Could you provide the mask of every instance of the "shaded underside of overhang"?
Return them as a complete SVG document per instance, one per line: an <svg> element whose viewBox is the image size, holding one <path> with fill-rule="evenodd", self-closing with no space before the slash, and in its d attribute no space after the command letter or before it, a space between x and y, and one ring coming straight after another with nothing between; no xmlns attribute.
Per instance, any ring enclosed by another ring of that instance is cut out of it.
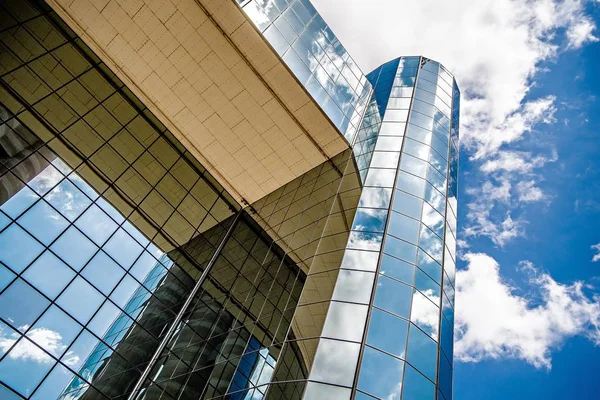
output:
<svg viewBox="0 0 600 400"><path fill-rule="evenodd" d="M46 0L65 21L198 159L239 202L248 203L255 201L349 147L347 142L233 0Z"/></svg>

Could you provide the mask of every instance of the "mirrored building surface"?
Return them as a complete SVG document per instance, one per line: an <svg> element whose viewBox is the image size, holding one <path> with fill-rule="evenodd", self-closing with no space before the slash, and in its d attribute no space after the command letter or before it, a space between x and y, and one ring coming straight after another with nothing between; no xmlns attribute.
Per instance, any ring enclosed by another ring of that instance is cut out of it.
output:
<svg viewBox="0 0 600 400"><path fill-rule="evenodd" d="M459 91L452 75L439 63L421 56L395 58L365 76L308 0L0 0L0 399L242 399L452 399L454 287L456 249Z"/></svg>

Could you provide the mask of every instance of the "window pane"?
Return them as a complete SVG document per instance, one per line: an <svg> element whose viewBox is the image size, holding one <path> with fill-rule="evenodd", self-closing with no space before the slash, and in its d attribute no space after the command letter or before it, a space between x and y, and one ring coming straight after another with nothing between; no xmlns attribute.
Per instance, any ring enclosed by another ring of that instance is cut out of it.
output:
<svg viewBox="0 0 600 400"><path fill-rule="evenodd" d="M393 210L404 214L417 219L421 219L421 213L423 201L418 198L401 191L395 191Z"/></svg>
<svg viewBox="0 0 600 400"><path fill-rule="evenodd" d="M437 344L426 334L419 329L412 325L411 324L409 331L409 335L407 357L407 361L421 372L434 381L436 376L437 354Z"/></svg>
<svg viewBox="0 0 600 400"><path fill-rule="evenodd" d="M17 328L22 331L26 330L50 303L46 299L22 280L17 278L0 296L0 316L7 321L9 321Z"/></svg>
<svg viewBox="0 0 600 400"><path fill-rule="evenodd" d="M383 254L380 269L380 273L384 275L392 277L402 281L412 286L415 278L415 266L406 262L390 256Z"/></svg>
<svg viewBox="0 0 600 400"><path fill-rule="evenodd" d="M439 296L433 296L433 294L429 294L429 296L424 295L418 291L414 290L410 317L411 321L418 326L430 336L433 340L437 341L438 339L439 327L438 329L439 321L439 308L432 302L436 300L438 305L440 300Z"/></svg>
<svg viewBox="0 0 600 400"><path fill-rule="evenodd" d="M344 386L351 386L353 381L360 348L360 344L327 339L321 339L317 351L310 375L308 379L317 381L336 384Z"/></svg>
<svg viewBox="0 0 600 400"><path fill-rule="evenodd" d="M308 382L306 388L303 398L305 400L319 400L323 399L334 400L349 400L351 395L351 390L347 388L344 388L336 386L322 384L314 382ZM258 392L256 397L262 398L262 396L258 396ZM249 398L255 398L254 396Z"/></svg>
<svg viewBox="0 0 600 400"><path fill-rule="evenodd" d="M392 212L390 216L390 220L388 228L388 233L396 237L407 241L412 243L417 244L418 241L420 224L419 222L411 218L398 213Z"/></svg>
<svg viewBox="0 0 600 400"><path fill-rule="evenodd" d="M377 263L379 258L379 253L377 252L366 251L346 249L344 255L342 263L341 268L371 271L375 271L377 267Z"/></svg>
<svg viewBox="0 0 600 400"><path fill-rule="evenodd" d="M80 323L84 324L87 323L93 314L99 307L104 298L100 293L80 277L77 277L62 294L58 299L57 303L77 319Z"/></svg>
<svg viewBox="0 0 600 400"><path fill-rule="evenodd" d="M417 252L416 246L410 244L390 236L387 235L384 249L385 253L389 254L401 259L414 263Z"/></svg>
<svg viewBox="0 0 600 400"><path fill-rule="evenodd" d="M373 284L374 274L368 272L344 270L340 270L339 273L332 299L341 301L345 301L368 304L370 300Z"/></svg>
<svg viewBox="0 0 600 400"><path fill-rule="evenodd" d="M433 383L426 378L421 374L407 364L404 379L402 400L433 400L434 398L435 389Z"/></svg>
<svg viewBox="0 0 600 400"><path fill-rule="evenodd" d="M97 250L96 246L79 231L73 226L69 227L50 248L73 268L78 271L85 265Z"/></svg>
<svg viewBox="0 0 600 400"><path fill-rule="evenodd" d="M42 252L43 248L41 244L17 225L13 224L3 231L0 235L0 261L17 273L19 273Z"/></svg>
<svg viewBox="0 0 600 400"><path fill-rule="evenodd" d="M359 389L372 394L382 399L391 400L400 399L400 394L402 383L402 378L404 363L400 360L369 347L365 347L358 384Z"/></svg>
<svg viewBox="0 0 600 400"><path fill-rule="evenodd" d="M368 331L367 344L371 345L401 358L405 358L406 341L408 330L408 322L383 311L373 308Z"/></svg>
<svg viewBox="0 0 600 400"><path fill-rule="evenodd" d="M403 317L408 318L412 294L412 289L408 286L384 276L380 276L377 283L377 288L374 305L378 307Z"/></svg>
<svg viewBox="0 0 600 400"><path fill-rule="evenodd" d="M75 272L67 266L53 254L47 250L31 265L23 275L26 280L51 299L54 299L60 292L70 281L75 276Z"/></svg>
<svg viewBox="0 0 600 400"><path fill-rule="evenodd" d="M66 229L69 224L67 220L64 218L44 201L42 200L37 203L18 219L18 223L39 240L46 245L48 245L59 235Z"/></svg>
<svg viewBox="0 0 600 400"><path fill-rule="evenodd" d="M367 315L368 306L364 305L359 305L332 301L327 312L327 318L323 329L322 336L340 339L361 342Z"/></svg>

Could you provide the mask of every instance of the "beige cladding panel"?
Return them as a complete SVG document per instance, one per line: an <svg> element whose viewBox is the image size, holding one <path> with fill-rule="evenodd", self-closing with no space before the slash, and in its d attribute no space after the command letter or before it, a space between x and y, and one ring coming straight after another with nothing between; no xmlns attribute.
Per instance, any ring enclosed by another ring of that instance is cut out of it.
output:
<svg viewBox="0 0 600 400"><path fill-rule="evenodd" d="M224 186L239 201L253 202L347 148L348 143L303 88L233 0L49 0L49 4L177 137Z"/></svg>

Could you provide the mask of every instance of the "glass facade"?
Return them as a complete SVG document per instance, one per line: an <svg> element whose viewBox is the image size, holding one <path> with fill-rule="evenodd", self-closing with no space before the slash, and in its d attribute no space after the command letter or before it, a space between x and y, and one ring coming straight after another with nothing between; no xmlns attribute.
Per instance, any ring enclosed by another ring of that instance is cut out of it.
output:
<svg viewBox="0 0 600 400"><path fill-rule="evenodd" d="M308 0L241 1L237 2L352 146L250 205L240 206L136 96L42 0L7 1L0 2L0 399L257 399L452 399L452 360L458 156L459 91L454 79L441 64L423 57L400 57L364 76Z"/></svg>
<svg viewBox="0 0 600 400"><path fill-rule="evenodd" d="M300 82L335 125L344 135L348 141L352 143L372 89L371 84L314 7L308 0L237 0L247 15Z"/></svg>

